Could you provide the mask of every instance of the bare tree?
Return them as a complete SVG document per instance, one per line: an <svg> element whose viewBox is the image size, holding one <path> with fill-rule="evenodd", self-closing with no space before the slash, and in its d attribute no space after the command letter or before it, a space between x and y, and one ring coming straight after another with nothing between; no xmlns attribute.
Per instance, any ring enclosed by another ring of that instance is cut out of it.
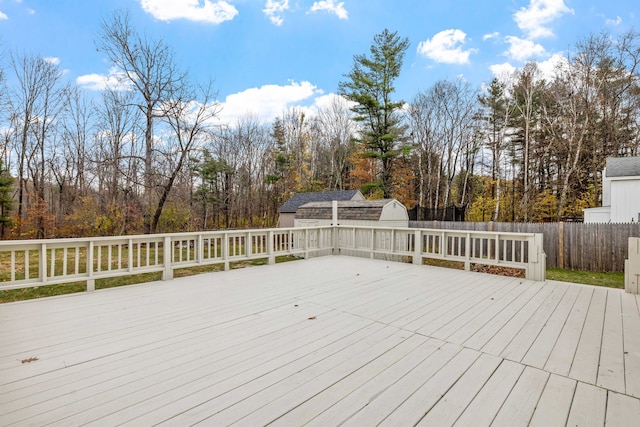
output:
<svg viewBox="0 0 640 427"><path fill-rule="evenodd" d="M103 21L101 32L96 42L97 49L104 53L121 74L123 81L136 91L138 98L134 103L144 117L144 140L145 144L143 177L145 194L144 228L146 233L152 232L153 226L152 210L158 211L153 207L152 188L157 185L153 162L154 154L154 122L167 112L166 105L176 93L182 92L187 84L186 73L178 68L173 51L162 39L158 40L139 34L132 24L128 12L115 11L109 20Z"/></svg>
<svg viewBox="0 0 640 427"><path fill-rule="evenodd" d="M64 115L61 120L62 128L58 146L52 148L55 154L48 159L50 167L58 188L58 212L61 218L65 215L70 213L76 198L84 196L87 192L89 187L88 177L86 173L87 157L87 148L90 143L91 124L93 113L92 103L78 87L71 87L68 92L65 104Z"/></svg>
<svg viewBox="0 0 640 427"><path fill-rule="evenodd" d="M165 146L160 155L163 159L166 173L162 178L158 201L155 207L149 231L151 233L155 233L165 204L173 187L176 178L182 170L185 163L190 153L197 144L202 144L214 125L212 120L219 111L219 107L215 101L215 94L212 90L212 84L210 83L206 86L200 87L198 93L187 90L183 87L172 93L168 100L162 104L163 120L170 128L170 132L164 140Z"/></svg>
<svg viewBox="0 0 640 427"><path fill-rule="evenodd" d="M534 142L534 132L539 120L539 111L538 104L543 82L541 81L538 68L536 62L529 62L523 69L518 72L518 78L516 84L512 89L515 100L514 104L515 108L513 118L516 122L516 126L521 130L520 138L522 147L522 159L523 191L521 205L521 209L523 212L523 219L526 223L529 219L530 203L531 198L530 159L532 145Z"/></svg>
<svg viewBox="0 0 640 427"><path fill-rule="evenodd" d="M349 169L347 159L355 149L354 136L356 132L356 125L354 121L347 101L340 97L334 97L328 105L320 109L313 122L314 134L311 140L319 143L312 150L316 164L313 168L315 177L321 178L318 174L326 175L324 187L331 190L344 190Z"/></svg>
<svg viewBox="0 0 640 427"><path fill-rule="evenodd" d="M18 216L23 220L26 209L26 195L28 179L31 179L37 203L45 203L46 165L46 158L47 142L52 138L58 115L62 112L68 87L61 82L62 73L56 64L41 57L23 54L11 56L11 65L17 83L10 96L10 100L12 121L18 128L15 134L14 146L18 159ZM37 237L44 237L44 226L42 216L36 219Z"/></svg>

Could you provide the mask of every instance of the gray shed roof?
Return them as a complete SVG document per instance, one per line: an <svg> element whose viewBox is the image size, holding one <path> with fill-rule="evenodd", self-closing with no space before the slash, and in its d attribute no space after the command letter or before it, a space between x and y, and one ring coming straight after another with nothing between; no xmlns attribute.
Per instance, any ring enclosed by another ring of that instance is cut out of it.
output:
<svg viewBox="0 0 640 427"><path fill-rule="evenodd" d="M347 201L338 201L338 216L340 220L364 220L379 221L382 214L383 207L395 199L379 199L381 200ZM294 219L332 219L332 202L310 202L297 209Z"/></svg>
<svg viewBox="0 0 640 427"><path fill-rule="evenodd" d="M613 158L606 158L606 177L613 177L640 176L640 157L627 157Z"/></svg>
<svg viewBox="0 0 640 427"><path fill-rule="evenodd" d="M298 209L300 207L310 202L330 202L334 200L343 201L351 200L355 195L359 193L359 190L347 190L345 191L310 192L308 193L297 193L277 210L280 213L295 213Z"/></svg>

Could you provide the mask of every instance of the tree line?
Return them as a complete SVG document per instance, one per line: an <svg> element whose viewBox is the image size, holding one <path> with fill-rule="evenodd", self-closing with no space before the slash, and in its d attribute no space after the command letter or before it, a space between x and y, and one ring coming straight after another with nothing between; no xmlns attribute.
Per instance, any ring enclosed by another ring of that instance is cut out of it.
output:
<svg viewBox="0 0 640 427"><path fill-rule="evenodd" d="M223 228L266 227L277 224L277 210L294 192L359 189L369 198L395 197L410 208L416 205L434 210L454 206L466 209L468 221L543 221L582 216L582 208L597 206L601 198L601 173L607 157L638 155L640 37L634 30L617 37L604 33L587 36L558 61L553 73L544 73L535 61L478 89L462 79L440 79L408 100L397 99L393 91L410 41L386 29L374 37L369 53L355 55L351 70L346 72L331 103L316 110L290 107L269 124L248 113L228 125L217 120L220 110L212 81L195 82L176 60L173 49L166 42L140 33L131 23L128 12L116 11L102 22L95 43L117 72L118 80L95 97L68 81L55 61L28 53L5 52L0 78L0 232L4 238L31 238L168 232Z"/></svg>

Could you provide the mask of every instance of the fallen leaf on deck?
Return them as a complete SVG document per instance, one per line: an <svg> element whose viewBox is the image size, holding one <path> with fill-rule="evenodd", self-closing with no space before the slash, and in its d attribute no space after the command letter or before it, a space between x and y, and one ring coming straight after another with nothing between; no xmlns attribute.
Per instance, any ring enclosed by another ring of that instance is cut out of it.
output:
<svg viewBox="0 0 640 427"><path fill-rule="evenodd" d="M316 316L311 316L313 317L309 317L308 320L315 320L316 318Z"/></svg>
<svg viewBox="0 0 640 427"><path fill-rule="evenodd" d="M23 364L28 363L35 361L39 360L38 359L37 357L31 357L29 358L24 359L20 362Z"/></svg>

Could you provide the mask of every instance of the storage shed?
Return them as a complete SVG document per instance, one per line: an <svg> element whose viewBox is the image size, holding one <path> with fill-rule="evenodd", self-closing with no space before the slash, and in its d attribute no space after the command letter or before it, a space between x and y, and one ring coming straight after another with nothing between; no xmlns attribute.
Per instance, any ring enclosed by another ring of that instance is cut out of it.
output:
<svg viewBox="0 0 640 427"><path fill-rule="evenodd" d="M602 207L584 209L584 223L623 223L640 221L640 157L625 157L623 158L607 158L606 166L602 174Z"/></svg>
<svg viewBox="0 0 640 427"><path fill-rule="evenodd" d="M366 200L359 190L346 190L344 191L310 192L306 193L297 193L278 209L279 217L278 226L282 228L287 227L294 227L294 216L299 207L311 202L327 202L331 203L333 201Z"/></svg>
<svg viewBox="0 0 640 427"><path fill-rule="evenodd" d="M338 201L338 225L374 226L387 227L408 227L409 220L407 210L403 204L394 199L384 199L380 200ZM332 202L311 202L299 207L295 215L294 225L295 227L332 225Z"/></svg>

